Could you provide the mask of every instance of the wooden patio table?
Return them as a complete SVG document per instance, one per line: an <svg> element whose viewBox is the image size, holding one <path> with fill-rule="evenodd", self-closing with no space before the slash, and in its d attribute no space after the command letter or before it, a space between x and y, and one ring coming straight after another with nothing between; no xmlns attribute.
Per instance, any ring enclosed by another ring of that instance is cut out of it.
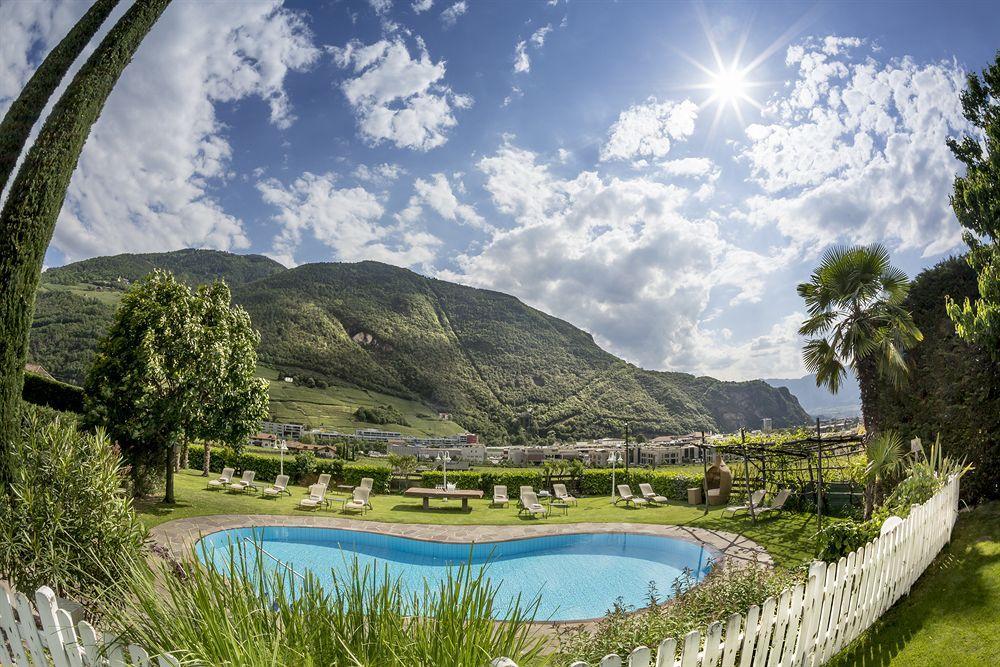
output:
<svg viewBox="0 0 1000 667"><path fill-rule="evenodd" d="M403 496L422 498L422 505L423 509L429 509L429 499L439 499L446 500L450 498L462 500L462 509L467 512L468 508L468 500L471 498L481 499L484 495L482 490L467 490L453 489L449 490L443 489L416 487L410 487L404 492Z"/></svg>

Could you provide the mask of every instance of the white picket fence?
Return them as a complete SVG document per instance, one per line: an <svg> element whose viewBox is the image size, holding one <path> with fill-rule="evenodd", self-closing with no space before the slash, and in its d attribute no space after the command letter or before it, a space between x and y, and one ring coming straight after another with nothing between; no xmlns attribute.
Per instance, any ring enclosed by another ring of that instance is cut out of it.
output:
<svg viewBox="0 0 1000 667"><path fill-rule="evenodd" d="M10 593L0 586L0 665L73 667L123 667L130 665L137 667L175 667L180 663L169 655L151 658L146 650L138 646L119 644L113 636L98 632L89 622L82 620L75 625L69 611L59 608L56 595L49 587L43 586L36 592L34 606L27 596L19 592Z"/></svg>
<svg viewBox="0 0 1000 667"><path fill-rule="evenodd" d="M704 634L696 630L687 634L681 642L680 659L676 658L678 640L665 638L654 651L647 647L635 648L624 661L617 655L609 655L600 660L599 667L779 667L819 666L826 663L841 649L857 638L910 588L949 540L957 517L959 481L956 477L924 505L913 506L908 517L901 521L887 521L882 536L836 563L813 562L807 582L786 590L777 598L768 598L760 607L752 606L745 615L734 614L724 622L712 623ZM514 663L501 658L497 664L514 667ZM577 661L570 667L587 667L587 662Z"/></svg>

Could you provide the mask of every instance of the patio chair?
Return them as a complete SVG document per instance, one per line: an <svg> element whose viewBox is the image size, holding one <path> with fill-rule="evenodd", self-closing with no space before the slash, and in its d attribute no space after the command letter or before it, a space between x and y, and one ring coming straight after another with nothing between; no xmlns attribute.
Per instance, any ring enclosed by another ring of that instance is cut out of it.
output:
<svg viewBox="0 0 1000 667"><path fill-rule="evenodd" d="M518 502L519 506L523 508L523 498L525 493L529 493L534 494L533 487L524 485L519 487L519 498Z"/></svg>
<svg viewBox="0 0 1000 667"><path fill-rule="evenodd" d="M723 511L723 515L728 512L732 513L735 517L736 512L744 511L748 512L753 511L755 514L762 505L766 492L764 489L760 489L753 492L750 497L749 503L744 505L732 506L727 506Z"/></svg>
<svg viewBox="0 0 1000 667"><path fill-rule="evenodd" d="M353 498L343 504L343 512L350 510L359 510L364 514L365 510L371 508L369 500L370 492L370 488L361 486L353 490Z"/></svg>
<svg viewBox="0 0 1000 667"><path fill-rule="evenodd" d="M561 483L555 483L553 486L554 497L557 502L570 503L575 505L579 502L575 497L568 493L565 484Z"/></svg>
<svg viewBox="0 0 1000 667"><path fill-rule="evenodd" d="M325 473L324 474L320 474L316 483L318 484L322 484L328 488L331 480L331 474Z"/></svg>
<svg viewBox="0 0 1000 667"><path fill-rule="evenodd" d="M522 491L520 495L520 508L518 514L526 513L530 516L540 516L544 517L548 515L548 508L540 504L534 491L529 490L527 491Z"/></svg>
<svg viewBox="0 0 1000 667"><path fill-rule="evenodd" d="M650 503L653 503L661 505L668 503L669 499L664 496L655 493L650 483L639 483L641 496Z"/></svg>
<svg viewBox="0 0 1000 667"><path fill-rule="evenodd" d="M252 489L252 490L256 491L257 487L254 483L255 471L248 470L243 473L241 480L237 482L231 483L228 487L230 492L245 492Z"/></svg>
<svg viewBox="0 0 1000 667"><path fill-rule="evenodd" d="M235 469L230 467L223 468L223 470L219 478L208 481L208 489L215 489L222 488L231 483Z"/></svg>
<svg viewBox="0 0 1000 667"><path fill-rule="evenodd" d="M361 479L360 488L367 488L370 492L373 487L373 478L366 477Z"/></svg>
<svg viewBox="0 0 1000 667"><path fill-rule="evenodd" d="M507 494L507 487L504 485L495 485L493 488L493 496L491 504L505 506L510 502Z"/></svg>
<svg viewBox="0 0 1000 667"><path fill-rule="evenodd" d="M299 507L314 510L321 506L329 503L325 497L327 488L326 485L317 483L309 486L309 497L300 500Z"/></svg>
<svg viewBox="0 0 1000 667"><path fill-rule="evenodd" d="M287 489L287 485L289 481L289 475L278 475L273 485L268 487L263 490L262 497L272 498L276 498L283 494L292 495Z"/></svg>
<svg viewBox="0 0 1000 667"><path fill-rule="evenodd" d="M617 486L619 497L615 500L615 504L624 500L627 508L630 504L634 508L638 508L647 504L648 501L644 498L635 496L628 484L620 484Z"/></svg>
<svg viewBox="0 0 1000 667"><path fill-rule="evenodd" d="M776 513L780 513L783 509L791 494L791 489L782 489L770 504L759 509L755 509L757 516L762 516L772 512Z"/></svg>

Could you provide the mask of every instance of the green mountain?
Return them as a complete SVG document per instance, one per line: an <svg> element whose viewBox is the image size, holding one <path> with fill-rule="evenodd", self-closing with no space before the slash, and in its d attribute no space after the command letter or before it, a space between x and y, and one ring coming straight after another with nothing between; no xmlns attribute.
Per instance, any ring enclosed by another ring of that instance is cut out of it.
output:
<svg viewBox="0 0 1000 667"><path fill-rule="evenodd" d="M600 349L589 334L562 320L533 309L512 296L428 278L404 269L375 262L306 264L290 270L266 258L188 249L173 253L103 257L48 270L43 274L31 344L32 357L56 376L69 381L81 382L96 340L110 320L114 302L127 283L155 267L168 268L192 283L222 277L232 286L234 300L246 307L261 335L260 362L291 376L353 386L416 401L452 413L454 421L491 439L556 434L567 438L618 434L626 421L636 433L656 434L757 427L763 417L771 417L776 427L806 423L808 416L788 389L774 389L762 381L728 382L681 373L643 370Z"/></svg>

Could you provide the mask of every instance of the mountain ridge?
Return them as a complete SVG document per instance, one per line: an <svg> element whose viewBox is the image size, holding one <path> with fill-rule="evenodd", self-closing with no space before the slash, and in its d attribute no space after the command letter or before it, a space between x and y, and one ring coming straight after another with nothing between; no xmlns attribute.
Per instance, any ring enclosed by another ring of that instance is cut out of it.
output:
<svg viewBox="0 0 1000 667"><path fill-rule="evenodd" d="M454 414L459 423L494 440L519 442L555 434L562 437L592 437L620 433L626 421L636 433L656 434L757 427L763 417L772 417L776 426L803 424L809 417L789 390L774 389L762 381L728 382L671 371L645 370L626 362L597 346L592 335L565 321L528 306L512 295L455 284L378 262L304 264L289 270L267 258L208 251L185 251L97 258L47 270L41 279L31 355L57 376L75 380L101 330L101 317L110 319L116 294L152 266L172 270L189 283L224 277L231 286L234 301L244 306L261 335L260 362L288 373L349 384L423 402ZM111 278L117 265L127 275Z"/></svg>

